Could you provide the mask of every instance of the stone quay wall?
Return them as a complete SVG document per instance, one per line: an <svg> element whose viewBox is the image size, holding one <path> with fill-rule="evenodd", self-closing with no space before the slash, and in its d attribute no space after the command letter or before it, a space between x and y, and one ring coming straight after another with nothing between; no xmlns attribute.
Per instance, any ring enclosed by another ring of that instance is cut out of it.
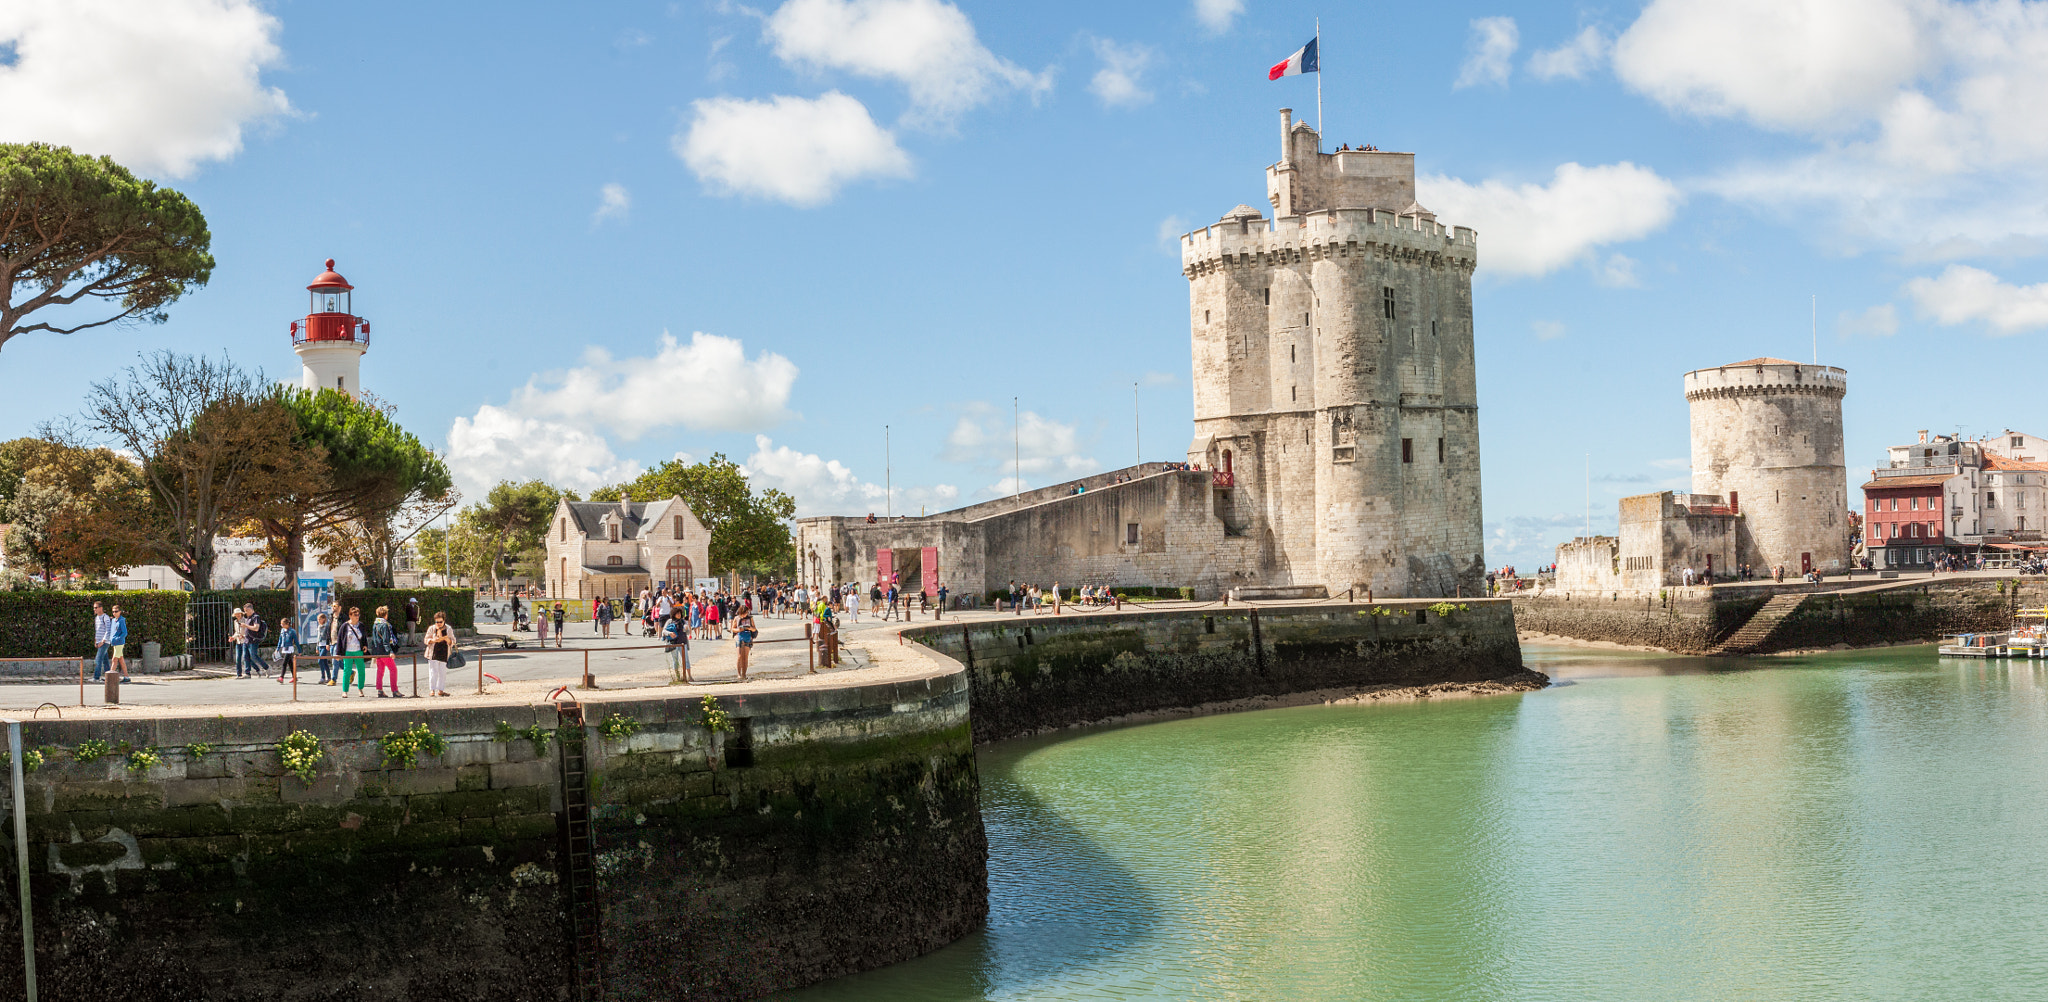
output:
<svg viewBox="0 0 2048 1002"><path fill-rule="evenodd" d="M1874 591L1825 590L1815 593L1782 622L1762 651L1771 651L1934 641L1944 634L2009 629L2014 610L2022 605L2038 608L2048 601L2048 582L2007 578L1938 578ZM1520 631L1659 648L1677 653L1702 654L1734 632L1775 593L1806 591L1806 585L1761 585L1664 590L1660 593L1555 593L1513 596L1515 622Z"/></svg>
<svg viewBox="0 0 2048 1002"><path fill-rule="evenodd" d="M572 959L565 897L560 740L502 739L499 725L554 734L560 720L554 705L25 723L25 745L61 747L24 784L43 998L492 1000L568 998ZM986 919L986 860L964 672L911 681L719 698L738 729L715 737L703 725L701 696L590 701L584 732L608 999L741 999L909 958L959 939ZM418 720L448 741L447 750L408 769L385 764L377 740ZM326 755L310 784L284 771L275 744L296 729L319 735ZM131 771L121 744L161 749L162 763ZM630 736L604 738L598 725L613 714L638 724ZM93 762L78 761L75 748L99 740L118 750ZM4 869L15 880L11 817L5 820ZM0 936L19 943L17 910L7 908Z"/></svg>
<svg viewBox="0 0 2048 1002"><path fill-rule="evenodd" d="M1418 600L1283 607L1218 606L1170 612L1016 617L966 624L919 627L904 634L964 664L971 681L973 729L977 743L1152 711L1328 689L1466 682L1526 676L1508 600L1471 599L1447 604Z"/></svg>

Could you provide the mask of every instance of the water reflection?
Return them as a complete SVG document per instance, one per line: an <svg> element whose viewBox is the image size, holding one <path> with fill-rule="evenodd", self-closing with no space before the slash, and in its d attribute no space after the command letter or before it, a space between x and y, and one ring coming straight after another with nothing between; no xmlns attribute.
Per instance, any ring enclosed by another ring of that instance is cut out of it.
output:
<svg viewBox="0 0 2048 1002"><path fill-rule="evenodd" d="M1736 661L1530 646L1529 663L1570 683L1527 696L1374 706L1301 708L1096 731L994 747L983 754L994 917L986 934L930 957L787 996L802 999L1697 999L2028 998L2048 982L2048 902L2039 863L2048 841L2048 671L2038 664L1940 661L1931 647Z"/></svg>

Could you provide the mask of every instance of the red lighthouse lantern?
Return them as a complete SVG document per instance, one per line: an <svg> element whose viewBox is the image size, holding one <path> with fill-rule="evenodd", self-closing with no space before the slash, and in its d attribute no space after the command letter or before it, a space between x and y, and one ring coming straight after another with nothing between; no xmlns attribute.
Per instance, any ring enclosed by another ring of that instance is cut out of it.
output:
<svg viewBox="0 0 2048 1002"><path fill-rule="evenodd" d="M326 259L325 269L307 288L309 295L309 313L301 320L291 324L294 347L303 363L302 386L310 390L330 388L356 395L360 392L359 366L369 342L370 324L352 313L352 285L334 270L334 259Z"/></svg>

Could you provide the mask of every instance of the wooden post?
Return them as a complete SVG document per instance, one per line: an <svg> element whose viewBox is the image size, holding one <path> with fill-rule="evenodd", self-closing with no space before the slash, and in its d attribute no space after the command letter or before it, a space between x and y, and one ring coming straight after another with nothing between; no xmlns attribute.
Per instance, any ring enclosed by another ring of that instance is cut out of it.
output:
<svg viewBox="0 0 2048 1002"><path fill-rule="evenodd" d="M812 624L808 616L805 620L805 639L807 654L807 673L816 674L816 650L814 646Z"/></svg>
<svg viewBox="0 0 2048 1002"><path fill-rule="evenodd" d="M584 665L583 672L582 688L587 690L596 688L594 678L591 673L589 665L589 649L585 648L583 652Z"/></svg>
<svg viewBox="0 0 2048 1002"><path fill-rule="evenodd" d="M418 699L419 661L419 656L418 652L414 652L412 656L413 682L413 697Z"/></svg>
<svg viewBox="0 0 2048 1002"><path fill-rule="evenodd" d="M79 687L80 691L79 702L79 706L84 707L86 703L85 685L86 681L85 676L85 658L79 658Z"/></svg>

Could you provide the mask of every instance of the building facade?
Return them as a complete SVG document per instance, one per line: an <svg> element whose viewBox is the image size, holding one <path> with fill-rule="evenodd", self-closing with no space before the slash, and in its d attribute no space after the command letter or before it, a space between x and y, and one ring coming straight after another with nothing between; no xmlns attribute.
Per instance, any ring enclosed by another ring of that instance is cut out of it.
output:
<svg viewBox="0 0 2048 1002"><path fill-rule="evenodd" d="M1872 470L1872 478L1863 487L1869 553L1874 565L1889 568L1925 568L1941 556L1971 556L2009 550L2036 551L2045 548L2043 506L2048 504L2048 463L2039 458L2048 451L2048 440L2010 430L1975 440L1920 431L1914 443L1888 448L1887 467Z"/></svg>
<svg viewBox="0 0 2048 1002"><path fill-rule="evenodd" d="M1478 260L1474 231L1443 226L1415 200L1414 154L1370 150L1323 153L1318 133L1283 109L1281 159L1265 171L1273 219L1243 204L1213 225L1182 237L1183 272L1189 280L1195 429L1187 461L1218 473L1216 505L1235 537L1250 539L1259 576L1268 583L1417 596L1475 594L1483 581L1480 469L1471 277Z"/></svg>
<svg viewBox="0 0 2048 1002"><path fill-rule="evenodd" d="M690 589L699 578L711 576L708 553L709 533L679 497L658 501L579 502L564 500L559 503L546 538L547 587L550 598L579 599L623 597L660 584L671 590Z"/></svg>

